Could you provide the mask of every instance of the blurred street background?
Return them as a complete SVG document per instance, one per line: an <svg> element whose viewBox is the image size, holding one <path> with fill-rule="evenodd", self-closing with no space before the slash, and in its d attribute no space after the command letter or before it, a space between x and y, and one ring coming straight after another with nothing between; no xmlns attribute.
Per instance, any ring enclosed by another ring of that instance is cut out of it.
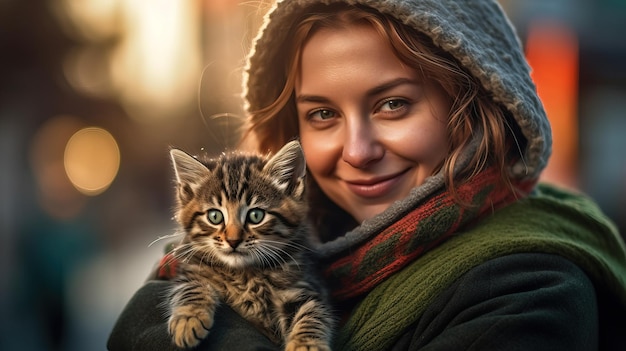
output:
<svg viewBox="0 0 626 351"><path fill-rule="evenodd" d="M0 0L0 315L0 350L103 350L113 323L134 291L138 289L161 256L166 239L151 243L174 232L176 226L172 218L173 184L168 151L172 145L193 153L213 156L236 146L238 121L242 116L240 100L242 61L271 0ZM501 0L524 43L538 89L554 128L554 154L544 179L588 193L617 224L623 236L626 232L626 36L626 0Z"/></svg>

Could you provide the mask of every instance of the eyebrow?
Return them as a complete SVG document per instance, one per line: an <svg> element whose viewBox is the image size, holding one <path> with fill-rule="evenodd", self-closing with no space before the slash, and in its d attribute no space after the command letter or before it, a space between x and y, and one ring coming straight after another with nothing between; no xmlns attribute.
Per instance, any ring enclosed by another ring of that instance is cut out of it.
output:
<svg viewBox="0 0 626 351"><path fill-rule="evenodd" d="M370 96L374 96L396 87L404 84L419 85L415 80L408 78L401 77L382 84L371 89L366 92L366 95ZM306 95L305 94L296 96L296 101L299 102L324 103L330 101L326 97L314 95Z"/></svg>
<svg viewBox="0 0 626 351"><path fill-rule="evenodd" d="M305 102L314 103L324 103L330 101L326 98L321 96L313 95L300 95L296 96L296 102L300 102L305 103Z"/></svg>
<svg viewBox="0 0 626 351"><path fill-rule="evenodd" d="M377 95L391 89L401 85L409 84L414 85L419 85L415 80L408 78L402 77L390 81L370 89L367 93L368 96L372 96Z"/></svg>

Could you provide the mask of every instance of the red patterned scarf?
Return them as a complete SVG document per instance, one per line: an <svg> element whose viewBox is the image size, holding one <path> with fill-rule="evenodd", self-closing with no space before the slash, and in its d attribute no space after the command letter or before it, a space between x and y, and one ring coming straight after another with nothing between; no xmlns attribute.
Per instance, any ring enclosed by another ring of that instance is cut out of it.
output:
<svg viewBox="0 0 626 351"><path fill-rule="evenodd" d="M443 191L432 195L420 205L358 247L349 249L341 256L332 261L324 273L333 285L333 296L340 301L355 297L368 292L386 278L401 269L421 255L453 235L458 234L459 229L475 220L528 194L537 181L528 181L513 184L518 193L515 193L505 187L496 187L500 176L497 170L492 168L485 171L474 177L471 181L458 187L458 197L472 206L464 207L455 202L449 192Z"/></svg>

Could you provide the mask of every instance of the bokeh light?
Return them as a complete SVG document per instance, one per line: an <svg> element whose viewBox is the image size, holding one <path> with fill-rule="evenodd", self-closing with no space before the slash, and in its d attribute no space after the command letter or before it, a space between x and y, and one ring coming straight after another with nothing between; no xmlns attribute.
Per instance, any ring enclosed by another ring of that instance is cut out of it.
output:
<svg viewBox="0 0 626 351"><path fill-rule="evenodd" d="M578 122L579 70L579 46L577 34L572 27L562 21L554 19L543 19L530 22L526 42L526 55L529 63L532 68L532 77L537 86L537 92L543 103L552 128L553 143L552 148L553 152L546 169L541 176L543 180L578 189L580 185L577 173L579 154L578 145L579 139Z"/></svg>
<svg viewBox="0 0 626 351"><path fill-rule="evenodd" d="M38 190L38 202L42 209L53 218L64 219L73 218L79 214L86 202L85 196L76 191L69 180L64 169L64 153L67 142L73 134L85 126L79 118L69 115L59 115L51 118L38 129L31 142L30 151L30 160Z"/></svg>
<svg viewBox="0 0 626 351"><path fill-rule="evenodd" d="M66 174L75 188L85 195L98 195L107 189L116 177L120 163L120 152L117 143L111 134L102 128L94 127L89 127L80 130L71 137L66 146L64 156L64 165Z"/></svg>
<svg viewBox="0 0 626 351"><path fill-rule="evenodd" d="M51 3L53 9L62 20L60 23L65 26L67 31L71 33L75 36L89 40L101 40L113 36L119 30L117 26L112 25L119 16L120 0L57 0Z"/></svg>
<svg viewBox="0 0 626 351"><path fill-rule="evenodd" d="M107 65L109 58L109 54L106 49L96 46L89 46L84 48L74 49L68 52L63 64L64 75L69 84L76 90L88 96L99 97L109 97L114 96L114 89Z"/></svg>
<svg viewBox="0 0 626 351"><path fill-rule="evenodd" d="M142 122L151 123L164 118L176 118L195 100L202 63L202 39L200 29L201 14L195 1L152 0L148 2L141 0L63 0L58 2L54 8L66 31L83 42L68 55L64 67L66 79L76 90L88 95L118 99L130 117Z"/></svg>

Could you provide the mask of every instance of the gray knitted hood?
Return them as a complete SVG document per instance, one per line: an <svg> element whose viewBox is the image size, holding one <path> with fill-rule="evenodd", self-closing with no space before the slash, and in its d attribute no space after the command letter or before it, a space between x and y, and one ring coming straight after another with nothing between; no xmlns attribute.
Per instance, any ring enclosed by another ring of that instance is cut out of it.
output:
<svg viewBox="0 0 626 351"><path fill-rule="evenodd" d="M430 36L435 44L447 51L481 82L485 89L493 94L494 98L509 110L528 141L522 160L511 169L515 177L522 178L537 178L546 164L551 152L551 131L546 115L529 75L529 68L525 60L521 45L514 29L495 0L344 0L345 3L366 5L393 16L408 25ZM269 105L276 97L284 82L285 41L296 19L312 5L322 3L329 4L343 2L338 0L279 0L268 13L247 61L244 77L244 97L246 111L253 111Z"/></svg>

